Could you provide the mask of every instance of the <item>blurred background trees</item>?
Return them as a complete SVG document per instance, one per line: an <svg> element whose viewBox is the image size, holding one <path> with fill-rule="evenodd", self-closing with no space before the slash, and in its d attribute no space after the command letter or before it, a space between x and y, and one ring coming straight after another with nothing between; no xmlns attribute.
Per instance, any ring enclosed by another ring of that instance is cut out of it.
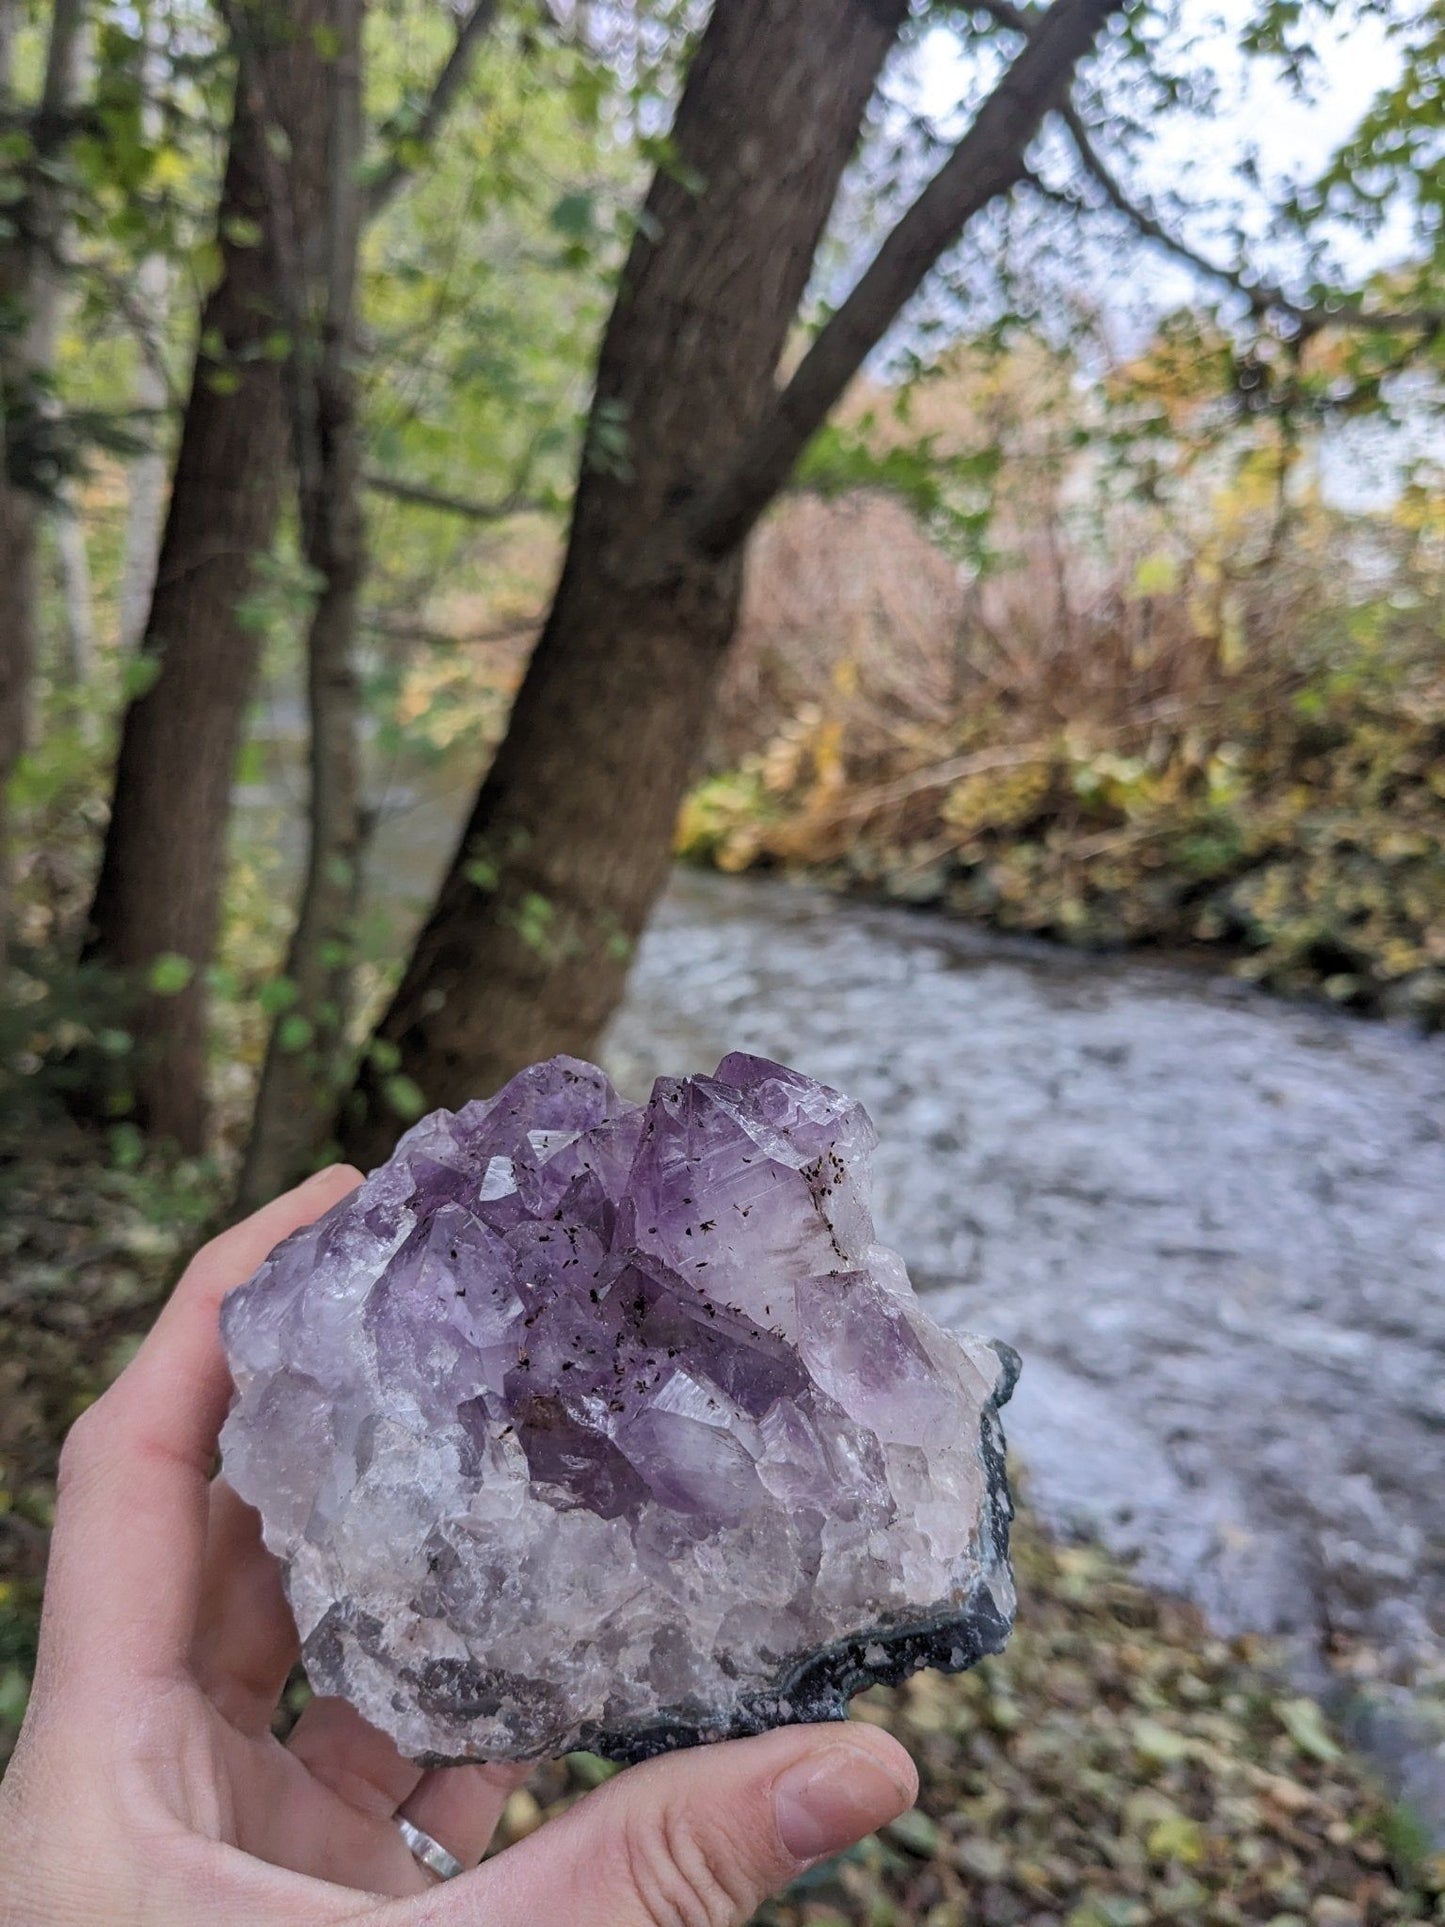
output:
<svg viewBox="0 0 1445 1927"><path fill-rule="evenodd" d="M593 1046L673 852L730 867L776 865L1074 941L1203 947L1278 986L1436 1019L1445 1007L1441 495L1436 436L1445 300L1439 9L1240 1L1217 16L1166 4L804 5L801 0L554 6L343 0L0 3L0 353L6 458L0 492L0 758L8 799L10 993L2 1043L29 1117L68 1111L124 1158L148 1140L225 1158L255 1199L336 1145L370 1160L428 1103L462 1101L548 1050ZM1253 151L1252 100L1329 131L1302 157ZM1365 35L1379 82L1335 107L1349 35Z"/></svg>

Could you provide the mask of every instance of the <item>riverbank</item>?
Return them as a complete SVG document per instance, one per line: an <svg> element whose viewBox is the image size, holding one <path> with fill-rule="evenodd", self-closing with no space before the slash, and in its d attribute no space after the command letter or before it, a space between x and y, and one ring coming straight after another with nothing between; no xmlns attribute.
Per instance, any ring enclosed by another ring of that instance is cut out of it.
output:
<svg viewBox="0 0 1445 1927"><path fill-rule="evenodd" d="M1048 583L1005 576L973 612L955 611L956 633L873 637L863 609L827 628L747 627L725 683L712 772L691 792L678 827L679 854L725 871L776 870L870 898L933 907L986 928L1037 935L1092 951L1197 952L1247 982L1445 1028L1445 677L1432 610L1439 588L1420 559L1396 560L1395 594L1348 579L1324 593L1325 555L1365 539L1323 518L1300 534L1306 553L1276 582L1196 569L1197 581L1146 558L1136 579L1093 588L1072 621L1052 620ZM872 554L871 569L888 574L887 555Z"/></svg>

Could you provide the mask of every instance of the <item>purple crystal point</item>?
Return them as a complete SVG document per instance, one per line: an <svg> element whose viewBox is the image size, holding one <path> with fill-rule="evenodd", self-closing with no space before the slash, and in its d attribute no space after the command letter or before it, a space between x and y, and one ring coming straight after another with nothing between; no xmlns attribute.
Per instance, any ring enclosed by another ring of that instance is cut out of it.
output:
<svg viewBox="0 0 1445 1927"><path fill-rule="evenodd" d="M923 1313L898 1256L876 1242L867 1198L873 1123L852 1100L782 1065L735 1053L709 1078L659 1079L645 1107L626 1103L596 1067L563 1057L529 1068L490 1099L422 1119L359 1190L283 1244L223 1306L222 1327L238 1395L222 1439L227 1478L261 1512L268 1545L280 1557L313 1685L348 1698L413 1757L432 1760L536 1758L584 1745L625 1760L694 1741L842 1714L850 1693L930 1664L957 1670L1004 1643L1014 1608L999 1407L1017 1366L1007 1350L939 1330Z"/></svg>

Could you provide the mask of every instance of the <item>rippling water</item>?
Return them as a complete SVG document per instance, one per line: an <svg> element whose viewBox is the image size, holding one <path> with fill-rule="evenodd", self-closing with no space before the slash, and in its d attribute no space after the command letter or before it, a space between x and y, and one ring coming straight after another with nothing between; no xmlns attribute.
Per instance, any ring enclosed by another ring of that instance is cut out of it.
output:
<svg viewBox="0 0 1445 1927"><path fill-rule="evenodd" d="M1058 1525L1099 1536L1152 1580L1195 1597L1221 1626L1290 1635L1302 1662L1328 1649L1380 1683L1373 1721L1393 1719L1394 1688L1445 1683L1445 1042L1269 998L1213 976L989 938L930 914L874 908L767 881L679 875L642 947L627 1004L609 1035L608 1059L633 1089L658 1072L709 1067L726 1048L749 1048L793 1063L864 1100L880 1127L877 1215L937 1314L1008 1339L1026 1358L1009 1432L1036 1505ZM1418 1749L1416 1795L1445 1816L1445 1760Z"/></svg>

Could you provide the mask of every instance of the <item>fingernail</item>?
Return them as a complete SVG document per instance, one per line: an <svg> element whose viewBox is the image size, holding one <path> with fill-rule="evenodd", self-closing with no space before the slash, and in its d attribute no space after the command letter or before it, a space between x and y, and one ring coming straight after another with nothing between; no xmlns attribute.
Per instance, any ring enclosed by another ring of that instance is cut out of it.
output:
<svg viewBox="0 0 1445 1927"><path fill-rule="evenodd" d="M822 1756L801 1761L781 1775L774 1788L776 1824L784 1846L801 1863L839 1852L912 1805L916 1790L891 1773L869 1752L855 1745L835 1744Z"/></svg>
<svg viewBox="0 0 1445 1927"><path fill-rule="evenodd" d="M308 1188L332 1179L342 1172L352 1175L361 1175L354 1168L341 1162L335 1162L314 1173L304 1181L303 1188Z"/></svg>

